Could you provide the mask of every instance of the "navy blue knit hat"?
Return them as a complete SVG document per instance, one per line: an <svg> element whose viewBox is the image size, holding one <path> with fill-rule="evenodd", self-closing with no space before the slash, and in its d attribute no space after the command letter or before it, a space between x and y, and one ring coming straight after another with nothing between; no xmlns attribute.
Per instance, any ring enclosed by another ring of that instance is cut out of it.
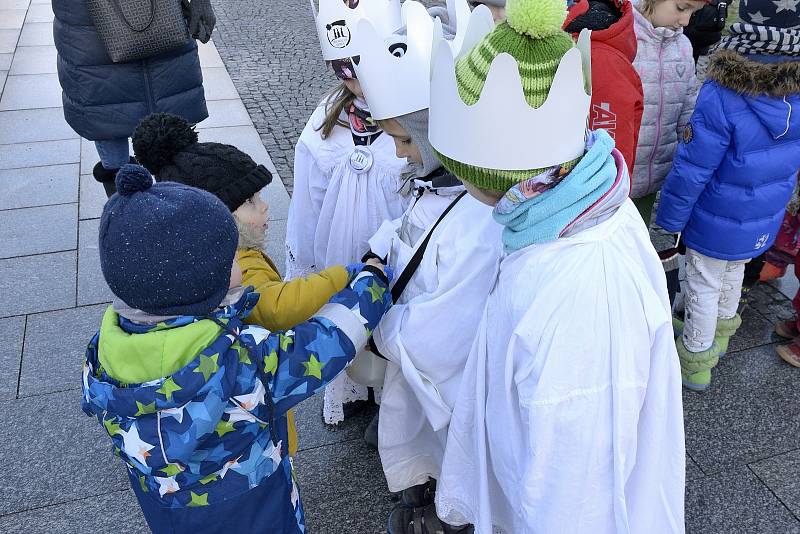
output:
<svg viewBox="0 0 800 534"><path fill-rule="evenodd" d="M794 0L742 0L739 5L739 15L742 22L751 24L775 27L780 28L793 28L800 27L800 11L798 11L798 3Z"/></svg>
<svg viewBox="0 0 800 534"><path fill-rule="evenodd" d="M230 273L238 242L238 230L229 209L216 196L202 190L174 182L153 183L153 178L144 167L128 164L119 169L116 179L117 193L108 200L104 208L99 228L99 249L102 272L113 293L128 305L154 315L205 315L216 309L229 291Z"/></svg>

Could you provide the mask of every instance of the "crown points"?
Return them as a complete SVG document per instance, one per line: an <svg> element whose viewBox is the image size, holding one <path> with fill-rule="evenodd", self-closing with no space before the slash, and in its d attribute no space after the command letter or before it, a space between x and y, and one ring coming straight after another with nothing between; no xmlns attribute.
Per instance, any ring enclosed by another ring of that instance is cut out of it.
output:
<svg viewBox="0 0 800 534"><path fill-rule="evenodd" d="M567 6L565 0L507 0L507 22L513 29L519 33L525 34L535 39L542 39L556 34L562 31L562 26L567 14Z"/></svg>

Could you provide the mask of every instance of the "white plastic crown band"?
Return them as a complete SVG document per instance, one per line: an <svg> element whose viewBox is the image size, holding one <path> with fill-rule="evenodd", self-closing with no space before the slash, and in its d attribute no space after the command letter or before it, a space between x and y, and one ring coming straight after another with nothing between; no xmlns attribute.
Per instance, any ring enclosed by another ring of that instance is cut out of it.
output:
<svg viewBox="0 0 800 534"><path fill-rule="evenodd" d="M370 20L381 33L388 34L398 29L401 25L401 5L400 0L359 0L355 8L348 7L343 0L319 0L319 10L315 5L315 0L309 0L315 20L318 35L324 60L340 59L359 55L360 46L355 31L359 21L363 19Z"/></svg>
<svg viewBox="0 0 800 534"><path fill-rule="evenodd" d="M522 170L548 167L576 159L584 153L586 131L591 99L590 31L585 30L579 35L578 44L566 53L559 64L546 101L538 108L531 107L525 99L517 61L507 53L499 54L492 63L478 101L471 106L464 103L458 92L455 71L455 60L450 46L442 41L438 43L434 55L431 84L429 138L432 145L437 151L454 160L477 167L508 170Z"/></svg>

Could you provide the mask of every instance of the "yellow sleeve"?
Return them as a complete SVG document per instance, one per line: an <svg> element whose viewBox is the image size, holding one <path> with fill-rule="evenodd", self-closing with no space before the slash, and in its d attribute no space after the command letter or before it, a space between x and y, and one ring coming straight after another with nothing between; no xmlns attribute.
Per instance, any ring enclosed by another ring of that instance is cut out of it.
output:
<svg viewBox="0 0 800 534"><path fill-rule="evenodd" d="M250 249L239 249L237 255L243 278L242 286L253 286L260 295L258 303L246 320L247 323L260 325L270 330L285 330L307 320L323 306L335 294L345 288L349 277L347 270L342 266L335 266L304 278L298 278L288 281L283 281L274 265L261 251Z"/></svg>

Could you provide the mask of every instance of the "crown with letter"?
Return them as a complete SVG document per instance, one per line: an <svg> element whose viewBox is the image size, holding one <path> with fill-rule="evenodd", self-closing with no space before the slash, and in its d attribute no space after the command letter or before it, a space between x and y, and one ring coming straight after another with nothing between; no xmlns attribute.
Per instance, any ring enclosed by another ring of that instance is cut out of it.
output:
<svg viewBox="0 0 800 534"><path fill-rule="evenodd" d="M315 5L315 0L309 0L315 21L323 58L328 61L356 56L360 54L356 29L360 20L364 19L369 20L381 33L388 34L398 29L401 25L401 5L400 0L350 0L346 2L342 0L319 0L319 10Z"/></svg>
<svg viewBox="0 0 800 534"><path fill-rule="evenodd" d="M545 102L538 108L531 107L525 99L518 64L512 56L506 53L499 54L492 63L478 101L472 105L467 105L460 96L456 80L454 55L450 46L441 40L437 45L434 54L431 84L429 138L432 145L439 153L456 161L476 167L491 169L520 170L545 168L576 159L584 153L586 131L591 99L590 31L583 30L576 45L562 57ZM479 135L464 135L463 132L479 132Z"/></svg>
<svg viewBox="0 0 800 534"><path fill-rule="evenodd" d="M378 120L392 118L428 108L430 100L431 55L434 44L441 41L457 56L483 38L494 27L490 11L484 5L470 14L466 0L448 0L448 10L458 26L456 37L457 42L443 40L441 20L432 19L423 5L415 0L406 0L402 6L402 24L406 29L405 33L384 33L368 19L361 20L358 25L360 60L355 69L373 118Z"/></svg>

